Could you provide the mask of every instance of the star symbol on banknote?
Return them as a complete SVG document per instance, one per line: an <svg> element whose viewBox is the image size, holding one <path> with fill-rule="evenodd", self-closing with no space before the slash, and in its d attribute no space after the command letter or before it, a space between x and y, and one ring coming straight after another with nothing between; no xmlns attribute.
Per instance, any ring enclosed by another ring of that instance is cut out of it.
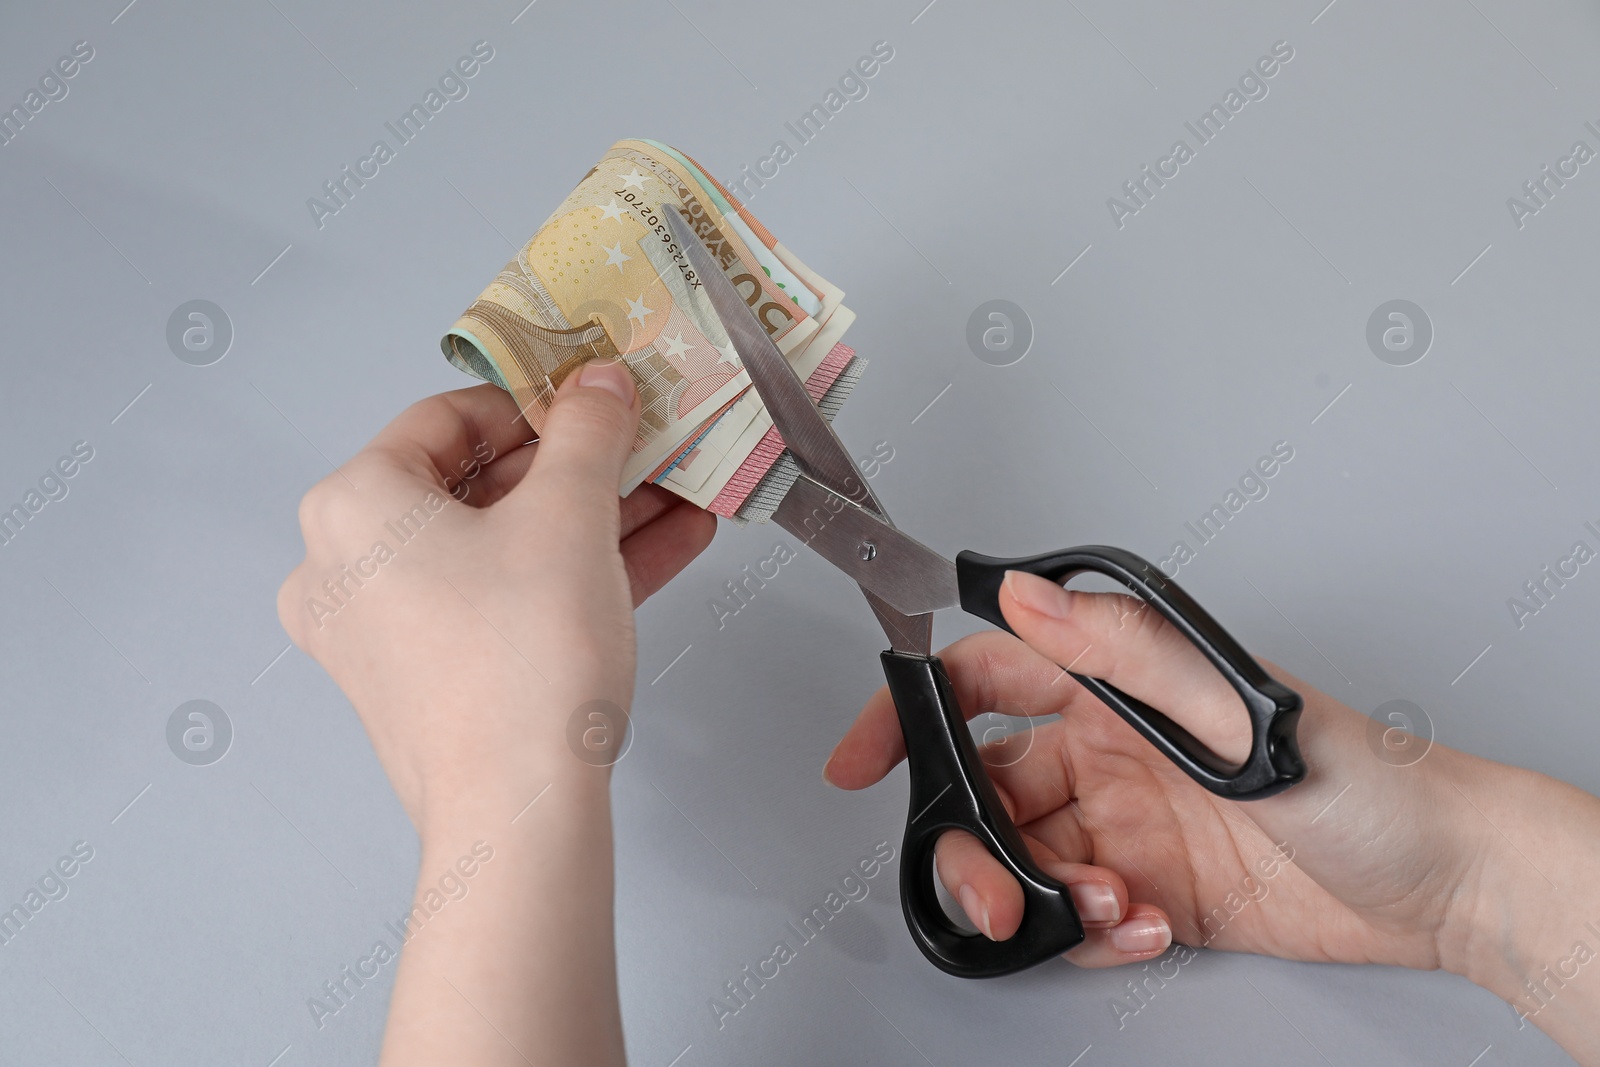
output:
<svg viewBox="0 0 1600 1067"><path fill-rule="evenodd" d="M624 188L631 187L637 187L642 190L644 185L645 175L639 173L636 167L628 174L622 176Z"/></svg>
<svg viewBox="0 0 1600 1067"><path fill-rule="evenodd" d="M602 221L613 220L621 221L625 215L624 209L618 206L617 202L614 197L609 204L602 207Z"/></svg>
<svg viewBox="0 0 1600 1067"><path fill-rule="evenodd" d="M697 346L684 343L681 329L675 338L665 339L666 356L685 359L684 353Z"/></svg>
<svg viewBox="0 0 1600 1067"><path fill-rule="evenodd" d="M643 300L643 293L637 300L633 299L628 299L629 309L628 319L631 320L637 318L640 322L642 326L647 315L653 312L653 310L645 306Z"/></svg>
<svg viewBox="0 0 1600 1067"><path fill-rule="evenodd" d="M737 368L742 365L739 361L737 352L734 346L730 343L725 345L716 345L712 346L720 353L718 364L727 363Z"/></svg>
<svg viewBox="0 0 1600 1067"><path fill-rule="evenodd" d="M615 246L604 246L607 253L607 259L605 265L612 265L618 267L619 273L623 272L623 264L634 257L622 253L620 239Z"/></svg>

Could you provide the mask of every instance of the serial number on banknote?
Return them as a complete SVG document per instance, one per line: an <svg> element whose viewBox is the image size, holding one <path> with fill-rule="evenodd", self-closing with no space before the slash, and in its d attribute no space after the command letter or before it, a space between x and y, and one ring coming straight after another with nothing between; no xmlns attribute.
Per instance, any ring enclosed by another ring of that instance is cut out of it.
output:
<svg viewBox="0 0 1600 1067"><path fill-rule="evenodd" d="M658 213L658 209L652 208L640 197L626 190L618 190L613 194L620 197L637 211L641 220L667 246L666 251L687 285L696 290L703 285L693 268L689 266L686 254L678 245Z"/></svg>

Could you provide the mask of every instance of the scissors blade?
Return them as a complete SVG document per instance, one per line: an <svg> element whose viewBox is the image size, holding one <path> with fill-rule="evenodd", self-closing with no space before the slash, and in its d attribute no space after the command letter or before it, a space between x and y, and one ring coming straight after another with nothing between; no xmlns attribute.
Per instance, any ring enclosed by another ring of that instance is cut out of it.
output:
<svg viewBox="0 0 1600 1067"><path fill-rule="evenodd" d="M955 564L903 532L873 512L842 499L802 473L778 507L772 519L858 583L864 591L904 616L920 616L945 608L959 606L960 597Z"/></svg>
<svg viewBox="0 0 1600 1067"><path fill-rule="evenodd" d="M891 528L885 511L857 472L854 460L809 395L803 382L757 321L751 309L712 259L676 205L662 204L661 213L690 264L763 403L803 475L796 483L811 482L825 495L831 494L869 511ZM932 614L928 611L902 611L872 588L857 582L895 651L927 656L931 648ZM838 566L838 555L824 555ZM811 538L795 533L809 543Z"/></svg>
<svg viewBox="0 0 1600 1067"><path fill-rule="evenodd" d="M748 304L717 266L678 209L663 204L661 212L688 259L764 405L800 469L834 493L887 517L859 474L852 457L810 397L801 379L756 319Z"/></svg>

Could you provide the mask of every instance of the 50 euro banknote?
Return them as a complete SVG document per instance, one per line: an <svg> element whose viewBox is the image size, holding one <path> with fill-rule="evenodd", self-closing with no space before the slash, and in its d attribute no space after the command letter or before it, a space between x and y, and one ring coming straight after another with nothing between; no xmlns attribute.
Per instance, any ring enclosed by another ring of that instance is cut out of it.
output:
<svg viewBox="0 0 1600 1067"><path fill-rule="evenodd" d="M857 381L863 365L841 339L855 316L843 304L843 292L801 262L692 159L657 141L623 140L612 147L447 332L440 344L453 365L510 391L534 431L539 432L556 389L566 376L591 359L620 359L629 367L640 395L641 419L620 487L622 493L651 480L700 505L739 520L767 518L795 473L722 325L660 214L675 209L686 219L830 418Z"/></svg>

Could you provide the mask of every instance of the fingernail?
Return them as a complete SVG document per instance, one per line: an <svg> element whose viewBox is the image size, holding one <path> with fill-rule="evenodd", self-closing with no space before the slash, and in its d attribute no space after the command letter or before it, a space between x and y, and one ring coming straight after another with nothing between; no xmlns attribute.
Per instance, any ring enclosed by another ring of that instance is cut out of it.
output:
<svg viewBox="0 0 1600 1067"><path fill-rule="evenodd" d="M615 360L596 360L585 364L579 372L577 382L580 387L605 389L631 407L636 395L631 373L622 362Z"/></svg>
<svg viewBox="0 0 1600 1067"><path fill-rule="evenodd" d="M966 915L990 940L994 940L987 906L983 903L972 886L964 884L959 889L958 898Z"/></svg>
<svg viewBox="0 0 1600 1067"><path fill-rule="evenodd" d="M1086 922L1115 923L1120 919L1120 907L1114 891L1111 886L1103 882L1071 883L1070 890L1072 901L1082 920Z"/></svg>
<svg viewBox="0 0 1600 1067"><path fill-rule="evenodd" d="M824 781L833 786L838 787L838 784L832 776L834 758L831 753L823 768L822 775Z"/></svg>
<svg viewBox="0 0 1600 1067"><path fill-rule="evenodd" d="M1165 921L1156 916L1144 916L1131 919L1111 929L1110 940L1114 948L1121 952L1132 954L1143 954L1165 950L1171 943L1171 931Z"/></svg>
<svg viewBox="0 0 1600 1067"><path fill-rule="evenodd" d="M1070 595L1068 591L1048 579L1018 571L1006 571L1003 584L1017 602L1026 608L1054 619L1065 619L1069 613Z"/></svg>

